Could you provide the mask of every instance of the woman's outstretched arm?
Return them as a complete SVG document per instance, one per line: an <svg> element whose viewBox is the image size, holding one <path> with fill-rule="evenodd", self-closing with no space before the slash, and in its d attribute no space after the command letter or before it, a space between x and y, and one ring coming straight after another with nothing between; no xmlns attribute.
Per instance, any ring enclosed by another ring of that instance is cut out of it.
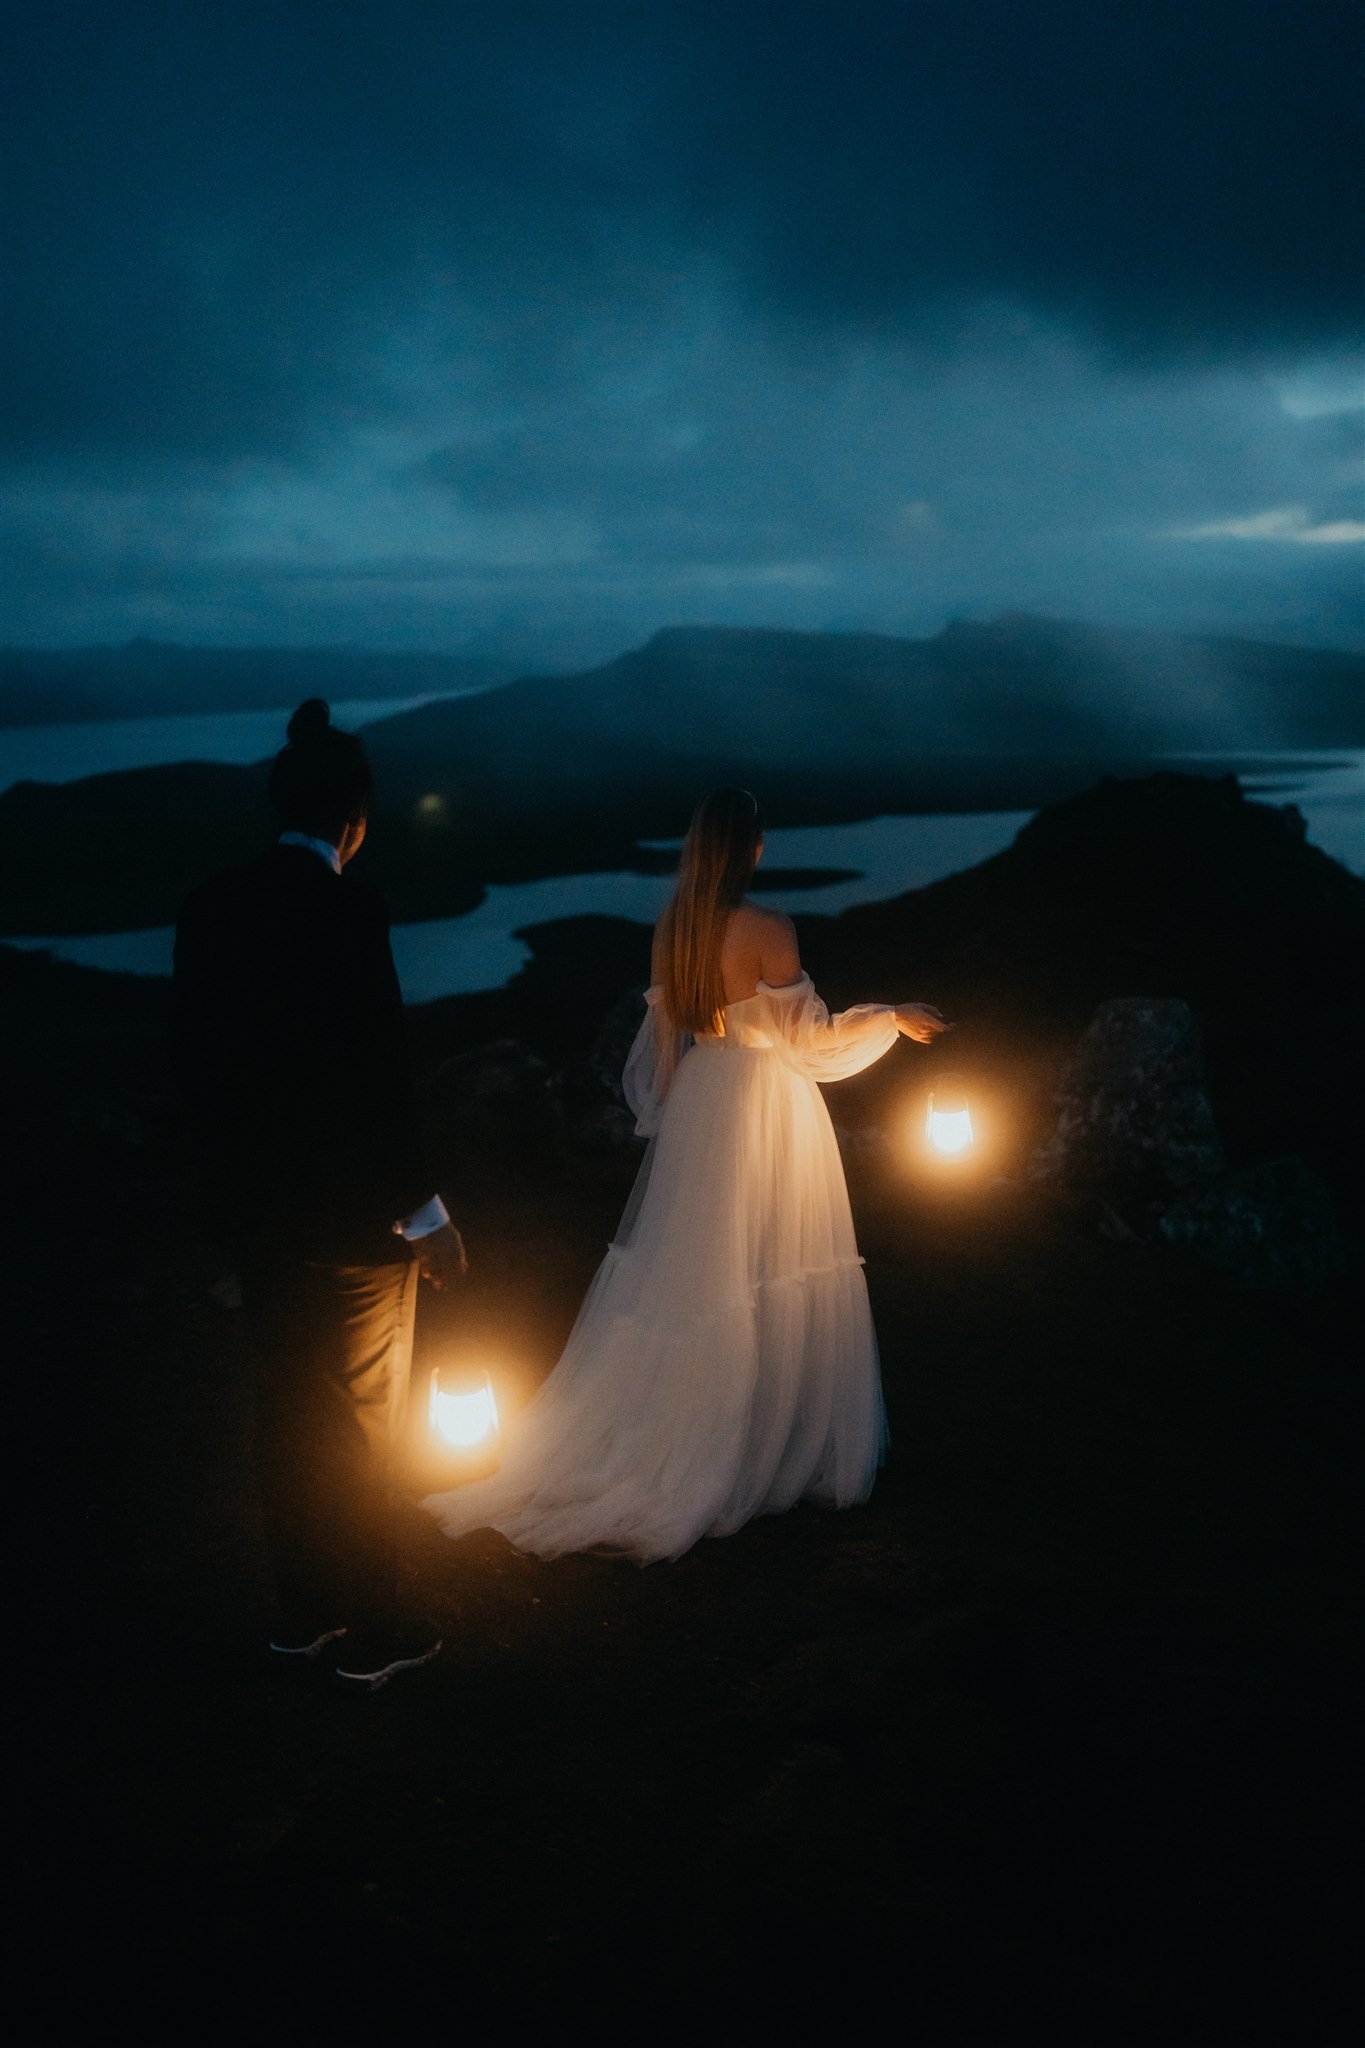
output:
<svg viewBox="0 0 1365 2048"><path fill-rule="evenodd" d="M773 1018L780 1026L786 1052L817 1080L842 1080L860 1071L888 1051L899 1033L926 1044L951 1027L932 1006L911 1002L894 1005L864 1003L832 1017L803 973L795 929L789 917L764 911L760 927L761 980L773 994Z"/></svg>

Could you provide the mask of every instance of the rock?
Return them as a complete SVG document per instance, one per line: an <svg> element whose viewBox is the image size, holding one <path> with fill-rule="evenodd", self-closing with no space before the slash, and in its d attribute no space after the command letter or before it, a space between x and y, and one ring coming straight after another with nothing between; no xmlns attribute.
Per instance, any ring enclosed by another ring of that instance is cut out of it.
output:
<svg viewBox="0 0 1365 2048"><path fill-rule="evenodd" d="M1122 1201L1149 1202L1205 1183L1224 1170L1224 1153L1206 1091L1198 1029L1189 1004L1177 999L1122 998L1106 1002L1096 1011L1059 1086L1056 1128L1031 1161L1030 1176L1036 1180Z"/></svg>
<svg viewBox="0 0 1365 2048"><path fill-rule="evenodd" d="M441 1108L447 1112L480 1111L517 1105L530 1106L544 1099L549 1081L548 1063L517 1039L498 1040L447 1059L437 1069L433 1089Z"/></svg>
<svg viewBox="0 0 1365 2048"><path fill-rule="evenodd" d="M620 1151L641 1145L643 1141L636 1139L635 1116L623 1105L609 1102L591 1103L565 1103L565 1130L573 1144L608 1151Z"/></svg>
<svg viewBox="0 0 1365 2048"><path fill-rule="evenodd" d="M79 1100L68 1107L65 1118L68 1131L77 1138L124 1150L141 1150L147 1148L153 1132L148 1119L126 1099L110 1097L96 1100Z"/></svg>
<svg viewBox="0 0 1365 2048"><path fill-rule="evenodd" d="M645 1006L640 992L631 990L620 998L608 1013L587 1056L587 1067L592 1078L609 1098L624 1105L621 1080L627 1057L644 1020Z"/></svg>
<svg viewBox="0 0 1365 2048"><path fill-rule="evenodd" d="M1300 1159L1291 1157L1267 1162L1224 1176L1162 1208L1155 1221L1155 1240L1219 1272L1241 1287L1316 1292L1342 1268L1343 1252L1332 1200L1326 1186Z"/></svg>
<svg viewBox="0 0 1365 2048"><path fill-rule="evenodd" d="M635 1117L626 1105L621 1080L628 1053L643 1020L644 1006L640 993L633 989L612 1006L587 1054L571 1064L557 1080L557 1095L563 1130L570 1144L608 1151L620 1151L640 1144L635 1135Z"/></svg>
<svg viewBox="0 0 1365 2048"><path fill-rule="evenodd" d="M1059 1088L1057 1125L1030 1165L1032 1179L1089 1196L1099 1210L1102 1234L1124 1242L1148 1241L1165 1246L1243 1287L1317 1291L1340 1269L1343 1252L1331 1195L1317 1175L1299 1157L1286 1157L1230 1173L1205 1089L1199 1034L1190 1006L1177 999L1125 998L1104 1003L1093 1016Z"/></svg>

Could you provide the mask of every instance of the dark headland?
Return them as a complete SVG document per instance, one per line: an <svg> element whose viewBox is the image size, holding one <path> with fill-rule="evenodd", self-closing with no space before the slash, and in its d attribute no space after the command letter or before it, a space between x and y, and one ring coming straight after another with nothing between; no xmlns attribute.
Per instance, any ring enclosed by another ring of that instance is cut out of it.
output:
<svg viewBox="0 0 1365 2048"><path fill-rule="evenodd" d="M201 648L141 638L123 644L64 650L0 647L0 727L232 712L278 707L286 712L309 695L323 694L342 700L410 699L423 695L490 687L512 677L507 663L439 654L375 654L311 648Z"/></svg>
<svg viewBox="0 0 1365 2048"><path fill-rule="evenodd" d="M259 1669L260 1563L244 1469L248 1423L239 1322L222 1268L198 1249L162 1061L164 987L0 951L12 1270L6 1334L34 1500L22 1555L37 1605L17 1686L37 1707L17 1857L71 1946L49 1966L48 2039L79 2015L168 2041L290 2031L488 2030L535 2006L554 2026L726 2031L754 2013L855 2035L888 2025L924 2043L1337 2042L1347 2039L1356 1726L1347 1701L1358 1414L1362 1110L1359 1010L1348 989L1365 940L1365 885L1306 844L1295 816L1220 780L1165 774L1080 787L1043 811L1004 855L935 887L800 929L805 953L831 1002L918 995L962 1020L952 1052L991 1128L989 1170L948 1186L911 1169L906 1146L926 1059L904 1046L862 1081L831 1089L883 1351L894 1448L870 1506L841 1516L802 1510L648 1571L588 1557L538 1565L485 1534L451 1547L414 1515L408 1570L449 1641L430 1677L356 1707ZM420 1344L484 1343L531 1384L551 1365L636 1170L612 1075L645 973L639 929L602 920L533 932L534 960L508 989L411 1013L412 1040L444 1178L475 1260L463 1302L426 1308Z"/></svg>

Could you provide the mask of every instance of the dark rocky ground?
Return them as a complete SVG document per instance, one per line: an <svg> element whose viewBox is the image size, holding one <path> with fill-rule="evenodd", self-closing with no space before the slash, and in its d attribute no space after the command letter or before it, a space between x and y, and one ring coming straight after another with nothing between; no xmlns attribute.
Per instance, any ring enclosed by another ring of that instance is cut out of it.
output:
<svg viewBox="0 0 1365 2048"><path fill-rule="evenodd" d="M1356 1727L1346 1678L1352 1637L1360 1215L1344 1138L1311 1118L1359 1111L1359 1082L1341 1065L1331 963L1303 1017L1300 1068L1251 1057L1238 976L1282 989L1304 934L1349 943L1361 895L1262 811L1180 784L1050 819L1023 859L804 935L834 994L942 998L964 1021L954 1056L998 1110L990 1171L951 1185L910 1169L902 1140L922 1070L904 1046L868 1081L832 1091L883 1348L894 1448L871 1505L840 1515L801 1510L649 1570L592 1558L533 1563L488 1534L451 1546L413 1514L410 1581L447 1630L447 1654L431 1672L362 1703L262 1667L241 1330L194 1235L160 1063L160 990L3 953L11 1371L32 1506L20 1534L30 1644L17 1689L32 1725L10 1748L21 1822L10 1876L28 1904L24 2037L59 2040L91 2021L149 2040L512 2024L531 2007L563 2026L732 2029L741 2010L952 2042L1344 2042L1349 2024ZM414 1047L475 1266L460 1304L425 1303L422 1344L488 1341L531 1382L551 1364L630 1183L635 1153L619 1143L590 1048L617 992L641 980L638 933L598 925L548 931L520 988L414 1014ZM1136 992L1129 940L1149 994L1186 993L1204 1029L1211 1098L1233 1163L1275 1154L1298 1128L1340 1220L1344 1248L1326 1284L1243 1289L1143 1236L1150 1187L1117 1195L1034 1186L1025 1173L1057 1080L1094 1000ZM1183 834L1204 834L1201 870L1120 892L1138 844L1157 857ZM1116 914L1086 948L1076 934L1103 894L1106 831ZM1262 953L1246 963L1228 873L1241 874ZM1227 900L1201 951L1182 934L1211 891ZM1066 903L1041 900L1053 854L1070 878ZM1313 1070L1310 1109L1291 1114L1295 1072Z"/></svg>

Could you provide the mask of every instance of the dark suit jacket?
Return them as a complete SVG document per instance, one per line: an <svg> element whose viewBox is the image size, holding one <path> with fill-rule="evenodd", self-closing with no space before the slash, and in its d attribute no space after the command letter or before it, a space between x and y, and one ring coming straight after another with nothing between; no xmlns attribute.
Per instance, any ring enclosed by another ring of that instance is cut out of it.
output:
<svg viewBox="0 0 1365 2048"><path fill-rule="evenodd" d="M336 874L309 848L275 846L258 861L197 888L185 902L177 925L173 998L174 1053L211 1232L240 1247L260 1240L277 1250L341 1262L385 1262L408 1256L391 1226L430 1199L434 1185L420 1141L402 1022L402 1005L383 906L363 885Z"/></svg>

